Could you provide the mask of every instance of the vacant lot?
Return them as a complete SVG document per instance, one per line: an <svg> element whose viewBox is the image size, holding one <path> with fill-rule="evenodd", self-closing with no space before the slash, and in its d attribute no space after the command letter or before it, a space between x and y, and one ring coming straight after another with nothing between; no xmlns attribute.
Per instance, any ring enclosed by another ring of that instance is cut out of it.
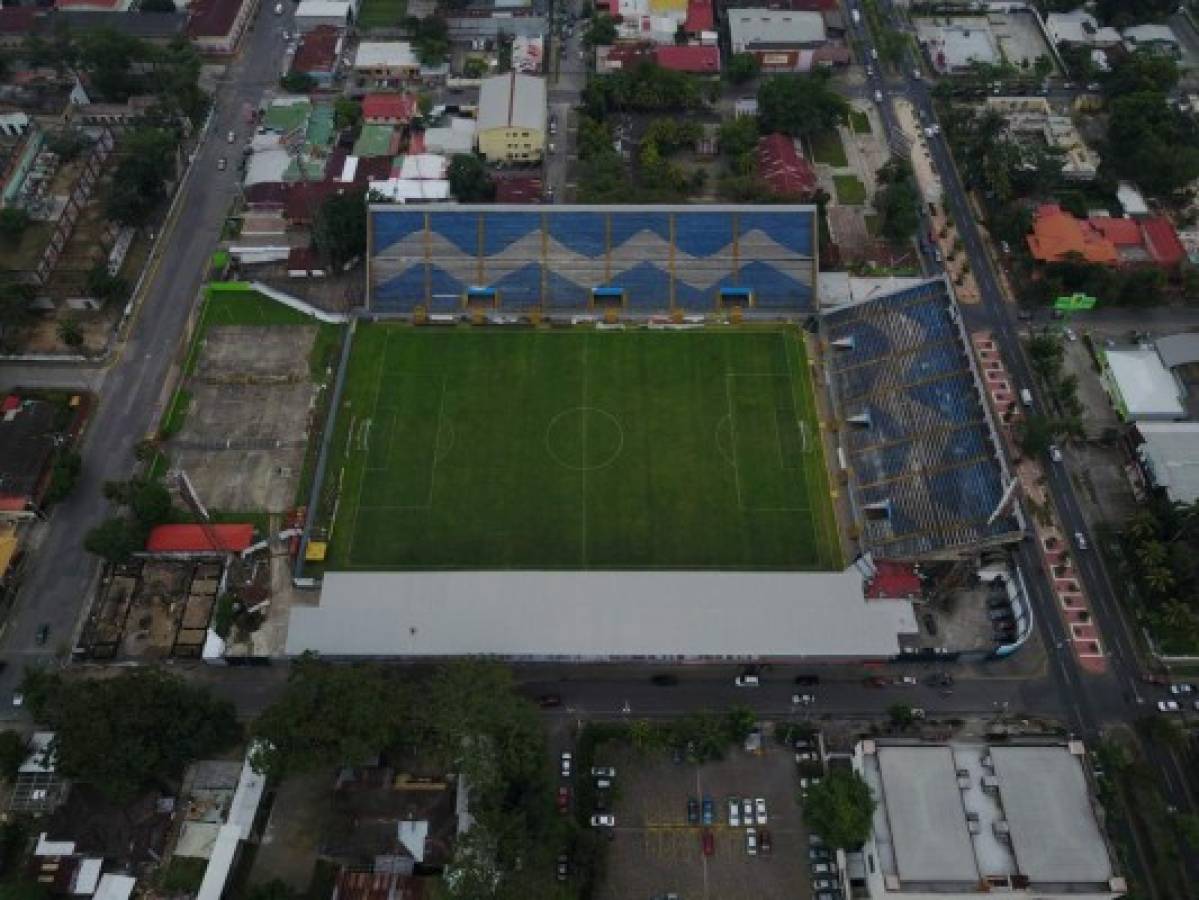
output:
<svg viewBox="0 0 1199 900"><path fill-rule="evenodd" d="M333 565L340 568L831 568L839 565L828 487L802 338L795 329L666 332L440 330L369 324L358 330L334 445L347 453L330 463L330 482L342 485L332 542Z"/></svg>
<svg viewBox="0 0 1199 900"><path fill-rule="evenodd" d="M633 752L596 761L617 766L619 793L614 809L617 827L608 856L605 880L596 895L604 900L626 900L675 891L681 898L715 900L800 900L809 896L806 833L796 799L798 784L793 755L781 747L769 746L763 756L754 756L734 747L726 760L697 766L674 764L666 759L640 759ZM729 827L727 797L765 798L773 850L770 855L747 856L744 827ZM710 795L716 804L715 850L711 858L702 855L701 827L687 824L687 799Z"/></svg>
<svg viewBox="0 0 1199 900"><path fill-rule="evenodd" d="M364 0L358 18L358 26L362 29L387 28L398 28L406 13L406 0Z"/></svg>

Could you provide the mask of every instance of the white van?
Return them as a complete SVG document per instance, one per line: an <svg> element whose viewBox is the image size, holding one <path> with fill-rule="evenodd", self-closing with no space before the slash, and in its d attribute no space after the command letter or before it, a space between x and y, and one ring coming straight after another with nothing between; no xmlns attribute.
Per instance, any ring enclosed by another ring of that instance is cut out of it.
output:
<svg viewBox="0 0 1199 900"><path fill-rule="evenodd" d="M1023 403L1027 408L1032 408L1033 404L1033 400L1031 392L1027 387L1020 390L1020 396Z"/></svg>

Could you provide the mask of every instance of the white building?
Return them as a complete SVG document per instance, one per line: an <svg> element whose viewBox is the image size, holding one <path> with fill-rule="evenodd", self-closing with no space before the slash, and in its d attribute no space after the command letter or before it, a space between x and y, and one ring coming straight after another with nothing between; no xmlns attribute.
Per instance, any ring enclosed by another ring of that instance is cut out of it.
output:
<svg viewBox="0 0 1199 900"><path fill-rule="evenodd" d="M295 22L297 30L301 34L306 33L322 25L329 25L340 28L346 27L352 23L357 13L357 3L352 0L302 0L295 8Z"/></svg>
<svg viewBox="0 0 1199 900"><path fill-rule="evenodd" d="M1101 27L1093 16L1083 6L1068 12L1054 12L1045 16L1045 26L1051 40L1058 46L1069 45L1087 46L1100 48L1115 46L1121 43L1121 36L1116 29L1109 27Z"/></svg>
<svg viewBox="0 0 1199 900"><path fill-rule="evenodd" d="M1144 24L1124 29L1122 33L1125 47L1129 52L1144 52L1164 56L1178 60L1182 55L1180 41L1171 28L1163 24Z"/></svg>
<svg viewBox="0 0 1199 900"><path fill-rule="evenodd" d="M447 126L426 129L424 133L424 141L426 152L448 156L471 153L474 147L476 124L475 119L461 118L452 118Z"/></svg>
<svg viewBox="0 0 1199 900"><path fill-rule="evenodd" d="M987 891L1020 900L1112 900L1127 891L1125 880L1116 874L1114 858L1104 838L1088 779L1082 742L1043 744L928 743L868 740L855 747L854 767L868 784L877 803L871 835L860 853L850 855L849 870L875 900L974 900Z"/></svg>
<svg viewBox="0 0 1199 900"><path fill-rule="evenodd" d="M1157 350L1151 347L1142 346L1134 348L1104 351L1101 381L1118 413L1126 421L1174 421L1186 418L1182 388L1172 372L1164 363Z"/></svg>
<svg viewBox="0 0 1199 900"><path fill-rule="evenodd" d="M1143 441L1135 450L1149 484L1165 492L1170 501L1189 504L1199 501L1199 422L1138 422L1135 429Z"/></svg>

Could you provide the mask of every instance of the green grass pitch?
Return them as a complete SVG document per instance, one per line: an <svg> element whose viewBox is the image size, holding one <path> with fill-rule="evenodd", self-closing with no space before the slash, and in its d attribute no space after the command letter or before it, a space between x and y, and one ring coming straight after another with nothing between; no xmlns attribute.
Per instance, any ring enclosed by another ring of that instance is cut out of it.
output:
<svg viewBox="0 0 1199 900"><path fill-rule="evenodd" d="M340 488L330 542L330 569L526 568L531 569L835 569L842 565L804 348L799 332L790 328L686 331L543 331L438 329L369 323L357 331L328 476Z"/></svg>

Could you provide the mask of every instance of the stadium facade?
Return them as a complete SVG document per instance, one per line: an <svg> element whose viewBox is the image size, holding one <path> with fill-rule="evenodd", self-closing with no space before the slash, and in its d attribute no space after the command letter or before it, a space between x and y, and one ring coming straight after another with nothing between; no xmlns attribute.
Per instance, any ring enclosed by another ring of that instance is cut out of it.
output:
<svg viewBox="0 0 1199 900"><path fill-rule="evenodd" d="M780 318L808 315L818 309L816 217L815 206L647 206L643 207L460 205L371 205L368 217L368 310L375 313L411 314L420 309L432 314L460 313L473 305L513 312L584 313L614 305L626 314L707 313L729 305Z"/></svg>

